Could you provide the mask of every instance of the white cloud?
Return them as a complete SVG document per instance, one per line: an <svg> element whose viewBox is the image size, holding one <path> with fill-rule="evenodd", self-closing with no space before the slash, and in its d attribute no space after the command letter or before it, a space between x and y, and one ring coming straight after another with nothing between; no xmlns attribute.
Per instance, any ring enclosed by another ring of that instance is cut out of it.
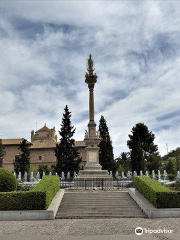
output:
<svg viewBox="0 0 180 240"><path fill-rule="evenodd" d="M90 52L95 60L95 66L98 77L98 82L95 87L95 96L96 124L102 114L107 120L116 156L122 151L127 150L126 143L131 129L137 122L144 122L156 135L156 141L162 154L166 153L165 142L169 143L169 150L179 146L178 137L178 131L180 123L179 109L180 93L179 87L180 81L180 45L179 40L180 32L179 28L180 22L179 10L180 6L179 2L145 1L70 1L0 1L0 7L1 14L0 20L0 129L4 138L11 137L30 137L30 130L36 127L36 121L40 128L45 122L51 127L55 125L58 130L64 107L67 103L72 113L72 119L76 128L76 139L81 140L84 136L84 131L87 126L88 118L88 89L84 81L84 77L86 69L86 61Z"/></svg>

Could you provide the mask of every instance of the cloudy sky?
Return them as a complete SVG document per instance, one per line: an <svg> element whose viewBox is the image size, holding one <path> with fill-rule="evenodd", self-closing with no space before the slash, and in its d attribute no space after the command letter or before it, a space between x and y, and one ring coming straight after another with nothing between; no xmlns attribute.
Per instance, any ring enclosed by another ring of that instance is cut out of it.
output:
<svg viewBox="0 0 180 240"><path fill-rule="evenodd" d="M119 155L122 151L128 151L126 144L128 135L135 124L143 121L156 136L156 142L162 155L166 153L166 142L170 150L180 146L180 6L180 1L148 1L144 0L134 1L49 1L13 0L15 1L0 1L0 130L2 138L18 138L22 137L30 139L30 131L34 129L42 127L46 122L49 127L55 126L59 130L63 109L67 103L72 114L72 122L76 129L76 140L82 140L88 121L88 90L84 80L88 55L91 53L95 62L95 66L98 77L98 81L95 87L95 117L97 125L101 114L106 118L113 144L115 156Z"/></svg>

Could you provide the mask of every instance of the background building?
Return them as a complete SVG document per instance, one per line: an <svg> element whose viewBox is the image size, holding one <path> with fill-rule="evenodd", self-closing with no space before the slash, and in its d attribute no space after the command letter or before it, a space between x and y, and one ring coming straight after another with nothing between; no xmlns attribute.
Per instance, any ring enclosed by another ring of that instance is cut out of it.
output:
<svg viewBox="0 0 180 240"><path fill-rule="evenodd" d="M56 163L56 159L54 149L56 145L57 141L57 137L55 127L51 128L53 129L48 128L45 123L43 127L35 132L31 130L31 142L27 141L30 149L31 156L30 163L35 166L33 167L37 167L40 165L51 165ZM15 159L19 154L20 150L19 149L20 143L22 142L23 138L18 138L20 139L2 139L2 143L5 148L5 155L3 161L3 167L8 169L12 171L14 170L14 166L13 163ZM85 150L86 146L84 141L76 141L75 143L75 147L77 147L81 157L82 157L82 161L80 164L80 168L81 168L85 165L86 161L86 155Z"/></svg>

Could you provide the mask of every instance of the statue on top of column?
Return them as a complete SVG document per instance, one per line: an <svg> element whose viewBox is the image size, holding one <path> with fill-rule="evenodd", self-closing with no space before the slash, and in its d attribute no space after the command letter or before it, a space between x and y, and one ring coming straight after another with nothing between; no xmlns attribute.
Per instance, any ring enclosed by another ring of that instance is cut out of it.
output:
<svg viewBox="0 0 180 240"><path fill-rule="evenodd" d="M95 74L97 73L94 73L94 63L92 59L92 55L90 53L88 61L88 74L86 71L85 77L85 81L88 85L88 87L92 89L93 87L94 89L94 85L97 81L97 77L99 77Z"/></svg>
<svg viewBox="0 0 180 240"><path fill-rule="evenodd" d="M94 64L92 58L91 54L89 55L88 64L88 69L87 70L89 71L89 75L93 75L94 68L93 67Z"/></svg>

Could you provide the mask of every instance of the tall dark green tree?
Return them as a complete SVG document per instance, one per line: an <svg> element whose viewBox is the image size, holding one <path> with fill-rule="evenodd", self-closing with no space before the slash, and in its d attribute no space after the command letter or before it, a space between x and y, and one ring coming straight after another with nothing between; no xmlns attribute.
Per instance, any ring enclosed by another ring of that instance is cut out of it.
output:
<svg viewBox="0 0 180 240"><path fill-rule="evenodd" d="M20 151L19 156L15 158L14 167L15 172L17 173L21 172L22 176L23 179L24 174L29 171L30 167L30 152L28 143L26 139L23 139L20 145L19 149Z"/></svg>
<svg viewBox="0 0 180 240"><path fill-rule="evenodd" d="M0 138L0 167L4 166L3 165L3 158L5 154L5 152L4 148L2 144L2 140Z"/></svg>
<svg viewBox="0 0 180 240"><path fill-rule="evenodd" d="M101 141L99 145L100 148L99 153L99 162L101 165L103 170L113 171L114 174L116 170L116 163L114 160L113 150L112 143L109 133L108 126L107 128L106 119L103 117L105 116L101 116L99 123L99 131L100 133Z"/></svg>
<svg viewBox="0 0 180 240"><path fill-rule="evenodd" d="M127 141L127 144L130 150L131 162L132 171L137 171L138 175L140 172L140 170L145 171L145 166L147 162L148 164L148 157L151 162L152 162L152 155L154 155L158 156L158 149L157 145L154 144L155 135L150 131L149 130L147 126L143 123L137 123L132 129L132 134L129 135L129 139L131 139ZM157 169L152 169L155 170Z"/></svg>
<svg viewBox="0 0 180 240"><path fill-rule="evenodd" d="M71 124L71 113L69 110L67 104L66 106L63 115L61 127L59 132L60 136L60 141L56 146L55 150L56 162L56 170L59 176L60 176L63 171L67 177L67 172L70 172L72 178L74 171L78 172L78 166L81 161L81 159L78 151L75 147L75 141L73 138L73 136L75 132L75 128Z"/></svg>

